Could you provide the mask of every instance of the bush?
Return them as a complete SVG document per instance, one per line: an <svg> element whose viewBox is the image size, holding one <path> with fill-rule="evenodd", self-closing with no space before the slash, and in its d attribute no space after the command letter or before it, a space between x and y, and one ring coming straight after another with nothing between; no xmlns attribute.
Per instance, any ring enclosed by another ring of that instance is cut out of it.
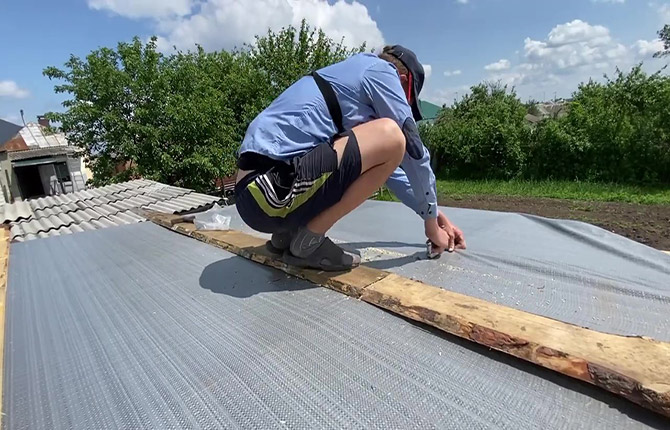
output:
<svg viewBox="0 0 670 430"><path fill-rule="evenodd" d="M575 139L589 142L585 145L581 175L585 179L620 182L670 183L670 98L670 77L657 73L650 75L645 74L640 66L636 66L628 74L618 70L614 79L609 79L603 84L591 82L581 85L575 94L563 128Z"/></svg>
<svg viewBox="0 0 670 430"><path fill-rule="evenodd" d="M433 126L423 130L437 165L442 168L441 172L449 176L463 178L498 178L507 179L517 176L521 173L525 158L523 148L530 134L530 128L525 122L526 109L516 96L514 91L497 84L480 84L472 88L472 93L466 96L451 108L443 111Z"/></svg>
<svg viewBox="0 0 670 430"><path fill-rule="evenodd" d="M587 143L575 137L568 132L562 119L546 119L537 125L525 149L527 157L523 172L525 177L538 180L550 178L579 179L586 164L584 159Z"/></svg>
<svg viewBox="0 0 670 430"><path fill-rule="evenodd" d="M93 185L102 185L140 176L201 191L209 191L219 178L232 174L236 168L236 153L248 125L277 95L296 80L311 71L339 61L365 48L350 49L326 37L323 32L311 29L304 20L300 28L290 26L277 32L270 31L251 45L239 51L206 52L199 47L192 51L164 55L157 50L155 37L144 43L137 37L130 43L119 43L115 49L103 48L93 51L83 59L72 56L63 69L48 67L43 72L47 77L61 81L54 91L71 96L62 104L68 111L61 113L50 113L50 119L61 123L61 129L87 160L94 174Z"/></svg>
<svg viewBox="0 0 670 430"><path fill-rule="evenodd" d="M498 85L479 85L472 88L472 94L441 112L434 125L423 129L424 136L429 143L439 172L447 176L457 178L496 178L507 179L519 176L535 179L558 179L651 184L670 183L670 77L659 72L651 75L645 74L639 65L627 73L618 71L613 79L607 78L604 83L590 82L580 85L568 106L567 115L561 118L546 118L532 129L524 120L525 113L535 104L522 105L514 92Z"/></svg>

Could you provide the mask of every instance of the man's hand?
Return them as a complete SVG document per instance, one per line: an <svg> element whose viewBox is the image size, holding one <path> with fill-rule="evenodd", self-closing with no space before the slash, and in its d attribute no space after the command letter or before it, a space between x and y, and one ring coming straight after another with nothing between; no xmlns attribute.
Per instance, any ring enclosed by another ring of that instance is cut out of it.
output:
<svg viewBox="0 0 670 430"><path fill-rule="evenodd" d="M434 250L440 253L445 251L452 252L456 249L466 249L466 244L463 232L460 229L450 222L448 218L440 211L438 215L437 219L429 219L425 221L425 233L428 239L430 239L434 246Z"/></svg>

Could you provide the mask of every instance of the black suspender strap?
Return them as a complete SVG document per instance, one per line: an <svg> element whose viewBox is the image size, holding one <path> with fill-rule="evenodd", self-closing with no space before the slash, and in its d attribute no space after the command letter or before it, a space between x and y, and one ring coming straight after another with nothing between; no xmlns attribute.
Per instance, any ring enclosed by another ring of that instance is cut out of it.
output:
<svg viewBox="0 0 670 430"><path fill-rule="evenodd" d="M343 125L343 117L341 109L335 93L331 85L321 76L315 71L311 73L311 74L324 98L331 117L335 124L338 130L338 134L341 134L345 132Z"/></svg>

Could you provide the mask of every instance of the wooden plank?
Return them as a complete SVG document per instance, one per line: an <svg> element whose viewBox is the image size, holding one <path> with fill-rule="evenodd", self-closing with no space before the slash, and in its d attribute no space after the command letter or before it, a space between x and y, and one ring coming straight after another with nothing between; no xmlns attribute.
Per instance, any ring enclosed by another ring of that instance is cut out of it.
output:
<svg viewBox="0 0 670 430"><path fill-rule="evenodd" d="M314 270L302 269L287 265L275 254L270 253L265 246L266 241L250 235L233 230L225 231L196 231L194 225L189 223L177 223L172 226L173 230L226 250L259 263L276 268L299 278L308 280L318 285L324 286L354 297L360 297L362 290L366 287L388 275L388 273L364 266L358 267L351 271L338 273L328 273Z"/></svg>
<svg viewBox="0 0 670 430"><path fill-rule="evenodd" d="M626 398L644 407L670 417L670 344L643 337L611 335L456 293L363 265L347 273L328 273L291 267L266 250L264 240L236 231L196 231L192 224L162 220L166 227L254 261L282 270L287 273L336 290L398 314L436 327L446 332L500 351L597 386Z"/></svg>
<svg viewBox="0 0 670 430"><path fill-rule="evenodd" d="M2 423L2 417L4 417L4 413L2 413L3 395L4 355L4 344L6 296L7 274L9 255L10 236L7 227L0 228L0 426Z"/></svg>
<svg viewBox="0 0 670 430"><path fill-rule="evenodd" d="M361 297L362 300L415 320L429 324L446 332L526 360L569 376L591 383L664 415L670 416L670 343L657 341L648 338L620 336L599 332L460 294L392 274L366 288Z"/></svg>

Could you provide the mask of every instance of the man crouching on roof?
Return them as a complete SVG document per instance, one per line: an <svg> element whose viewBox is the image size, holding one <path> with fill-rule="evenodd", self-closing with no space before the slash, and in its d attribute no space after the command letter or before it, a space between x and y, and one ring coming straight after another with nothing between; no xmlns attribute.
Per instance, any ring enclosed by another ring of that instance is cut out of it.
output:
<svg viewBox="0 0 670 430"><path fill-rule="evenodd" d="M328 271L347 270L360 264L360 257L344 251L324 235L340 219L360 205L385 183L398 198L424 220L426 237L433 243L433 253L466 248L464 235L437 207L435 176L430 166L430 155L420 139L416 123L421 117L418 96L424 82L424 70L414 53L399 45L384 48L381 54L360 53L302 78L287 89L250 124L239 151L237 183L235 189L236 203L240 216L252 229L273 235L267 246L274 252L284 254L284 261L292 265Z"/></svg>

